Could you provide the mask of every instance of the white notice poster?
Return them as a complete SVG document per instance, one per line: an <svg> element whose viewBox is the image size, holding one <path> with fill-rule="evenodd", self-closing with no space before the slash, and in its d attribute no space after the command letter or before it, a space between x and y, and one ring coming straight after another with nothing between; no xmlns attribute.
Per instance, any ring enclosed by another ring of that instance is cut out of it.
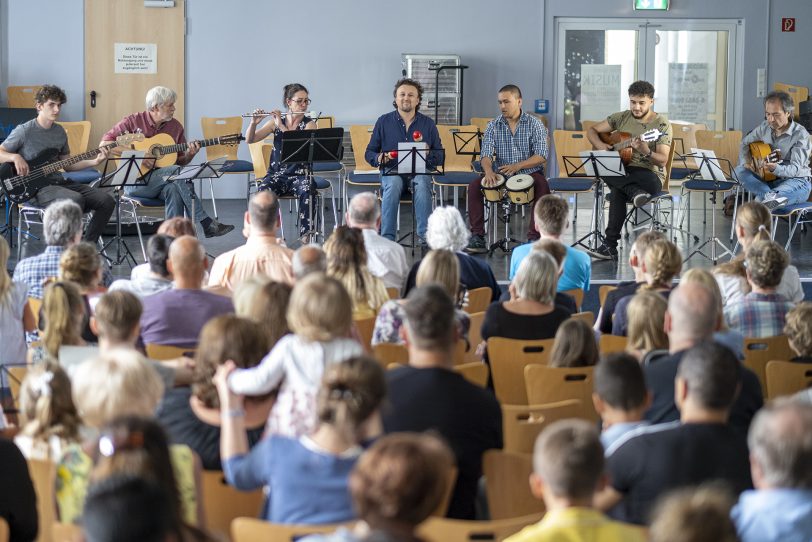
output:
<svg viewBox="0 0 812 542"><path fill-rule="evenodd" d="M708 63L669 63L668 114L669 119L673 121L682 121L690 123L708 124Z"/></svg>
<svg viewBox="0 0 812 542"><path fill-rule="evenodd" d="M157 74L157 44L141 43L114 43L114 73L119 74Z"/></svg>
<svg viewBox="0 0 812 542"><path fill-rule="evenodd" d="M580 120L602 121L609 115L622 109L621 104L621 65L581 64L581 102Z"/></svg>

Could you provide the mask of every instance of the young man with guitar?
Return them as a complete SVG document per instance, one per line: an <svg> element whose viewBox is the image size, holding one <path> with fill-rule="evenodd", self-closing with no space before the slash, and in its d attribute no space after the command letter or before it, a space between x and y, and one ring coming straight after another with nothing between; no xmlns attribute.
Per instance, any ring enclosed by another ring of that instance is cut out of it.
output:
<svg viewBox="0 0 812 542"><path fill-rule="evenodd" d="M623 158L623 149L630 148L632 153L624 161L625 177L604 177L604 181L611 189L609 215L603 244L590 254L597 258L617 260L617 247L626 213L626 204L632 202L637 208L645 205L652 195L659 193L663 188L665 169L672 141L672 131L669 119L653 111L654 97L654 86L647 81L636 81L630 85L628 91L630 106L629 110L615 113L588 129L587 137L595 150L620 150ZM649 137L653 133L657 137Z"/></svg>
<svg viewBox="0 0 812 542"><path fill-rule="evenodd" d="M783 91L772 91L764 98L765 120L742 139L738 166L735 171L738 179L744 187L766 206L771 209L807 201L810 194L810 169L809 165L811 144L808 132L801 124L793 121L794 102L791 96Z"/></svg>
<svg viewBox="0 0 812 542"><path fill-rule="evenodd" d="M105 145L124 133L140 132L148 139L136 147L147 151L147 157L151 151L157 160L147 159L142 161L142 171L147 172L157 161L159 165L166 161L164 155L177 155L176 160L168 160L170 164L153 170L146 175L147 185L125 187L126 195L164 200L166 208L166 218L184 215L184 207L191 216L193 195L189 186L184 182L167 182L165 178L177 172L178 167L189 164L202 146L198 141L186 142L183 125L174 117L176 96L175 91L166 87L158 86L150 89L146 95L146 111L129 115L118 123L102 137L101 145ZM206 238L224 235L234 229L233 225L222 224L208 216L204 210L202 204L199 202L194 205L194 221L201 223ZM169 145L154 144L153 137Z"/></svg>
<svg viewBox="0 0 812 542"><path fill-rule="evenodd" d="M77 161L69 160L70 152L66 130L57 123L62 106L67 100L63 90L53 85L44 85L35 95L37 117L16 127L0 146L0 176L4 192L16 203L30 201L37 206L46 207L55 200L68 199L77 203L84 212L93 211L93 216L84 232L84 239L93 243L97 241L115 208L115 202L112 196L99 189L67 180L57 171L47 166L57 160L73 162L64 164L65 171L74 171L96 166L106 158L108 152L106 148L86 153L90 158ZM21 194L16 194L19 188Z"/></svg>

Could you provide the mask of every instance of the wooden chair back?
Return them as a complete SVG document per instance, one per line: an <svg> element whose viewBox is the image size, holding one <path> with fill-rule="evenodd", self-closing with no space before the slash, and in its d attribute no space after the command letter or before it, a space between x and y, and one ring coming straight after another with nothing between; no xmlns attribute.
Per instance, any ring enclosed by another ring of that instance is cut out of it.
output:
<svg viewBox="0 0 812 542"><path fill-rule="evenodd" d="M316 122L318 129L327 128L333 128L335 125L335 117L331 115L321 115Z"/></svg>
<svg viewBox="0 0 812 542"><path fill-rule="evenodd" d="M482 311L474 313L469 313L470 319L469 336L470 349L464 354L464 362L471 362L480 361L480 358L476 354L477 347L482 341L481 330L484 319L485 311Z"/></svg>
<svg viewBox="0 0 812 542"><path fill-rule="evenodd" d="M39 316L42 305L43 300L40 298L28 297L28 305L31 310L34 320L34 324L35 328L38 328L39 322Z"/></svg>
<svg viewBox="0 0 812 542"><path fill-rule="evenodd" d="M455 126L447 125L441 125L437 126L443 148L445 149L445 158L444 167L447 172L455 171L472 172L471 162L479 157L466 154L458 154L458 150L465 152L474 152L479 153L479 139L475 134L477 130L476 126L471 124ZM455 137L454 133L459 133L459 136Z"/></svg>
<svg viewBox="0 0 812 542"><path fill-rule="evenodd" d="M779 336L764 338L744 338L744 355L745 353L744 365L753 371L759 379L762 388L762 392L766 397L767 391L766 370L766 366L768 362L773 360L786 361L790 360L793 356L787 337L783 335Z"/></svg>
<svg viewBox="0 0 812 542"><path fill-rule="evenodd" d="M408 350L406 346L402 344L388 343L382 343L372 346L373 357L380 363L383 368L387 368L391 364L395 363L405 365L407 365L409 360Z"/></svg>
<svg viewBox="0 0 812 542"><path fill-rule="evenodd" d="M586 128L582 131L554 130L553 137L558 168L558 177L564 178L568 177L564 157L567 156L578 156L581 151L587 151L593 148L587 137Z"/></svg>
<svg viewBox="0 0 812 542"><path fill-rule="evenodd" d="M13 108L35 108L36 100L36 93L43 87L40 85L31 85L27 86L7 86L8 107Z"/></svg>
<svg viewBox="0 0 812 542"><path fill-rule="evenodd" d="M602 285L599 289L599 303L601 307L603 307L608 293L618 288L617 287L608 285Z"/></svg>
<svg viewBox="0 0 812 542"><path fill-rule="evenodd" d="M791 395L808 388L812 387L812 364L808 363L797 363L786 361L781 361L771 360L766 365L766 369L767 399L774 399L781 396Z"/></svg>
<svg viewBox="0 0 812 542"><path fill-rule="evenodd" d="M371 344L376 316L359 319L354 319L354 324L358 333L359 339L361 344L367 352L371 352L372 348Z"/></svg>
<svg viewBox="0 0 812 542"><path fill-rule="evenodd" d="M207 528L211 533L221 537L227 538L231 528L232 523L236 518L244 516L259 517L265 497L261 489L249 492L240 491L228 485L221 471L202 471L201 480L202 504Z"/></svg>
<svg viewBox="0 0 812 542"><path fill-rule="evenodd" d="M4 518L0 517L0 542L8 542L10 537L10 532L8 522Z"/></svg>
<svg viewBox="0 0 812 542"><path fill-rule="evenodd" d="M454 370L461 374L470 382L483 388L487 386L487 384L489 373L488 365L482 362L475 361L475 362L466 363L455 365Z"/></svg>
<svg viewBox="0 0 812 542"><path fill-rule="evenodd" d="M586 132L592 127L602 121L592 120L581 120L580 123L583 131Z"/></svg>
<svg viewBox="0 0 812 542"><path fill-rule="evenodd" d="M518 532L525 527L541 520L543 514L538 513L525 516L501 520L479 521L462 520L443 518L430 518L421 524L417 530L417 535L428 542L463 542L486 541L501 541Z"/></svg>
<svg viewBox="0 0 812 542"><path fill-rule="evenodd" d="M204 139L209 139L242 132L243 119L239 116L231 117L201 117L201 125ZM206 159L208 161L225 156L229 160L237 160L238 149L239 145L211 145L204 148Z"/></svg>
<svg viewBox="0 0 812 542"><path fill-rule="evenodd" d="M583 409L579 400L573 399L547 404L519 405L502 404L503 432L503 451L525 454L532 454L536 438L546 426L557 420L581 417Z"/></svg>
<svg viewBox="0 0 812 542"><path fill-rule="evenodd" d="M579 417L597 421L598 417L592 402L593 380L593 367L564 368L560 367L551 367L544 365L530 365L524 368L527 397L530 404L542 404L571 399L578 399L581 403L582 413Z"/></svg>
<svg viewBox="0 0 812 542"><path fill-rule="evenodd" d="M591 327L594 326L595 320L595 316L593 312L589 311L584 311L582 312L575 313L571 315L571 318L583 320Z"/></svg>
<svg viewBox="0 0 812 542"><path fill-rule="evenodd" d="M91 125L90 121L84 120L85 121L62 122L58 122L66 131L71 155L81 154L87 152L91 130Z"/></svg>
<svg viewBox="0 0 812 542"><path fill-rule="evenodd" d="M51 533L52 533L52 542L83 542L84 538L82 528L80 525L69 523L63 523L57 522L52 525Z"/></svg>
<svg viewBox="0 0 812 542"><path fill-rule="evenodd" d="M27 462L30 476L35 490L37 501L37 510L39 521L39 530L36 542L52 542L52 526L56 521L57 516L56 509L55 489L56 477L56 465L53 461L29 459Z"/></svg>
<svg viewBox="0 0 812 542"><path fill-rule="evenodd" d="M387 287L389 288L386 288L389 299L399 299L400 297L400 290L397 288L391 287Z"/></svg>
<svg viewBox="0 0 812 542"><path fill-rule="evenodd" d="M532 495L529 485L529 476L533 470L531 454L520 454L499 450L487 450L483 456L483 470L486 481L486 492L490 515L493 520L498 520L533 514L543 513L545 509L543 502Z"/></svg>
<svg viewBox="0 0 812 542"><path fill-rule="evenodd" d="M730 175L730 167L735 168L738 162L739 151L741 146L742 134L741 130L719 131L698 130L695 133L697 148L714 151L717 158L723 158L730 161L730 165L724 162L721 163L723 169L727 175Z"/></svg>
<svg viewBox="0 0 812 542"><path fill-rule="evenodd" d="M691 154L691 148L699 148L696 139L696 132L700 130L707 130L706 124L697 124L678 122L671 122L674 143L672 145L678 155ZM697 164L693 158L686 158L684 161L678 160L679 167L696 168Z"/></svg>
<svg viewBox="0 0 812 542"><path fill-rule="evenodd" d="M254 175L257 180L265 176L270 165L270 157L273 149L273 145L264 141L258 141L248 145L252 163L254 167Z"/></svg>
<svg viewBox="0 0 812 542"><path fill-rule="evenodd" d="M371 139L373 125L350 125L350 132L351 144L355 162L355 170L364 171L376 171L377 169L369 164L364 157L368 145Z"/></svg>
<svg viewBox="0 0 812 542"><path fill-rule="evenodd" d="M487 342L487 350L496 397L503 404L528 405L528 400L524 378L525 372L525 367L529 365L542 365L546 366L549 361L554 339L536 340L519 340L496 337L490 337Z"/></svg>
<svg viewBox="0 0 812 542"><path fill-rule="evenodd" d="M807 100L809 96L809 88L802 86L776 82L773 86L774 90L786 92L792 97L795 107L793 116L795 120L799 119L800 112L799 103Z"/></svg>
<svg viewBox="0 0 812 542"><path fill-rule="evenodd" d="M626 350L628 341L627 337L623 336L618 336L606 334L600 335L599 344L599 351L601 355L604 355L612 353L624 352Z"/></svg>
<svg viewBox="0 0 812 542"><path fill-rule="evenodd" d="M569 295L574 298L576 305L577 310L580 311L581 309L585 294L584 290L580 288L573 289L567 290L560 292Z"/></svg>
<svg viewBox="0 0 812 542"><path fill-rule="evenodd" d="M675 153L675 146L672 141L672 143L669 147L669 151L666 164L664 171L663 185L662 188L664 191L668 191L669 184Z"/></svg>
<svg viewBox="0 0 812 542"><path fill-rule="evenodd" d="M348 527L352 524L297 525L272 523L251 517L237 517L231 524L230 529L232 542L254 542L258 541L293 542L310 534L326 534L334 532L340 527Z"/></svg>
<svg viewBox="0 0 812 542"><path fill-rule="evenodd" d="M7 379L12 399L16 408L19 408L19 401L21 385L27 374L29 366L25 363L21 363L16 365L6 364L4 367L7 373Z"/></svg>
<svg viewBox="0 0 812 542"><path fill-rule="evenodd" d="M172 360L183 356L194 357L196 349L194 348L182 347L156 344L152 343L147 343L145 346L146 354L149 359L160 361Z"/></svg>
<svg viewBox="0 0 812 542"><path fill-rule="evenodd" d="M483 134L485 133L488 123L494 118L476 117L472 117L469 124L474 126Z"/></svg>
<svg viewBox="0 0 812 542"><path fill-rule="evenodd" d="M473 289L467 291L468 298L468 302L464 309L467 313L472 314L485 311L491 302L492 296L492 290L488 287L481 287Z"/></svg>

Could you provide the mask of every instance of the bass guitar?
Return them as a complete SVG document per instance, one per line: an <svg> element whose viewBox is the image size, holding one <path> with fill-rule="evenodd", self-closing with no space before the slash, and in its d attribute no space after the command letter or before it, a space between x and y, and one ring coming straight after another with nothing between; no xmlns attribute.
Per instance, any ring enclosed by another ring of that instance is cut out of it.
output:
<svg viewBox="0 0 812 542"><path fill-rule="evenodd" d="M763 181L768 182L776 180L777 176L763 165L766 163L777 163L781 161L781 153L779 149L774 149L767 143L761 141L757 141L749 144L749 150L753 160L752 169L756 174L760 176Z"/></svg>
<svg viewBox="0 0 812 542"><path fill-rule="evenodd" d="M159 168L173 165L176 163L178 153L186 151L189 147L189 143L176 143L170 135L161 133L133 144L132 148L145 152L145 156L155 158L155 168ZM199 140L200 146L205 147L215 145L237 145L245 139L241 134L237 133L209 139ZM143 175L151 169L142 164L140 168Z"/></svg>
<svg viewBox="0 0 812 542"><path fill-rule="evenodd" d="M640 140L647 143L656 142L666 134L661 130L664 126L649 130L638 136L633 137L630 133L615 131L607 133L598 133L602 142L611 146L609 150L618 151L623 164L626 165L632 160L633 149L632 145L636 139Z"/></svg>
<svg viewBox="0 0 812 542"><path fill-rule="evenodd" d="M19 204L27 201L36 196L39 190L51 184L53 179L51 175L71 165L94 157L100 153L102 149L112 149L118 146L128 146L145 138L142 133L128 133L120 136L114 141L81 154L58 161L59 149L45 149L32 159L28 161L30 171L25 175L17 175L17 171L12 162L0 163L0 183L3 191L12 202Z"/></svg>

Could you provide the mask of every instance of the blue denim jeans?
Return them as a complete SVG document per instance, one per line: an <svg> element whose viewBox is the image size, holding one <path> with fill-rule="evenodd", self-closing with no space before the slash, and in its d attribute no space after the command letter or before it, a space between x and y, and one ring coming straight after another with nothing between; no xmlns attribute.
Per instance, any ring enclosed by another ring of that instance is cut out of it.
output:
<svg viewBox="0 0 812 542"><path fill-rule="evenodd" d="M408 186L408 181L398 175L382 176L381 181L383 193L382 200L381 235L390 240L396 240L397 230L397 219L400 199L402 194ZM414 188L413 201L415 208L417 234L420 238L425 239L428 217L432 209L431 182L431 175L416 175L414 179Z"/></svg>
<svg viewBox="0 0 812 542"><path fill-rule="evenodd" d="M178 172L178 166L168 166L153 171L150 175L146 186L133 186L125 188L125 194L134 196L164 200L167 218L178 216L184 217L184 208L190 217L192 212L192 200L193 196L189 185L184 181L166 182L164 178ZM200 222L208 217L204 210L200 200L196 197L194 222Z"/></svg>
<svg viewBox="0 0 812 542"><path fill-rule="evenodd" d="M760 179L749 169L740 166L736 168L735 172L739 180L747 191L751 192L760 202L768 192L775 192L779 195L788 198L787 205L805 202L809 198L811 185L809 178L787 178L769 184L764 182Z"/></svg>

